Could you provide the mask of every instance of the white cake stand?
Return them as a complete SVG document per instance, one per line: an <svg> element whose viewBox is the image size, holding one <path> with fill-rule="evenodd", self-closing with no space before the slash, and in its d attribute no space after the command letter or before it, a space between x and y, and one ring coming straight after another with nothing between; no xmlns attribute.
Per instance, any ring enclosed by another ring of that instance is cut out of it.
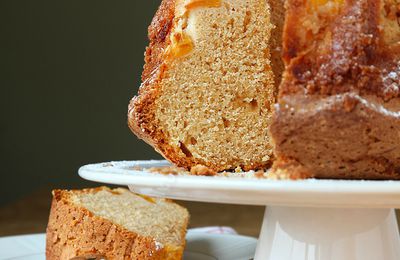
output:
<svg viewBox="0 0 400 260"><path fill-rule="evenodd" d="M400 238L394 208L400 208L400 181L360 181L326 180L278 181L236 177L214 177L158 174L148 172L137 168L159 167L169 165L166 161L124 161L87 165L80 168L79 173L84 179L111 184L126 185L133 191L144 194L181 200L254 205L268 205L266 211L255 257L256 260L400 260Z"/></svg>

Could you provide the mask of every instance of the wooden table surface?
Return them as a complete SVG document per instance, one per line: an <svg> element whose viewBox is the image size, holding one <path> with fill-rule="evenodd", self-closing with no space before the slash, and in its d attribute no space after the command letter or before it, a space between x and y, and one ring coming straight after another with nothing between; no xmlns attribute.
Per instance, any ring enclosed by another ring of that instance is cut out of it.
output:
<svg viewBox="0 0 400 260"><path fill-rule="evenodd" d="M184 206L189 210L191 217L189 228L195 227L214 226L229 226L234 228L239 234L258 237L261 226L264 211L264 207L220 204L203 203L183 201L178 201L178 203ZM41 233L45 232L50 208L51 198L51 188L43 188L24 198L0 208L0 236L36 233ZM398 211L398 221L400 215Z"/></svg>
<svg viewBox="0 0 400 260"><path fill-rule="evenodd" d="M224 226L231 226L240 234L257 237L260 231L262 219L264 211L264 207L204 203L181 201L177 202L186 207L189 211L191 215L191 219L189 228L194 227L215 226L213 225ZM47 223L51 200L51 188L43 188L22 199L0 208L0 236L36 233L41 233L45 232Z"/></svg>

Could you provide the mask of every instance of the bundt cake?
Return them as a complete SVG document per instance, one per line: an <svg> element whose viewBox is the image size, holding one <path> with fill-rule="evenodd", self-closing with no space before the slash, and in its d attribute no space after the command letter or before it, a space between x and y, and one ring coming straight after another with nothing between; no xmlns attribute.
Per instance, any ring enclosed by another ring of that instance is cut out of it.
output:
<svg viewBox="0 0 400 260"><path fill-rule="evenodd" d="M65 190L53 190L53 200L47 230L46 253L46 259L50 260L91 259L106 259L110 260L135 259L166 259L173 260L182 259L183 251L185 244L185 236L189 215L187 210L168 200L152 198L134 194L125 189L110 189L103 187L99 188L69 191Z"/></svg>
<svg viewBox="0 0 400 260"><path fill-rule="evenodd" d="M296 0L288 0L286 18L283 35L283 57L286 69L280 86L278 100L270 129L276 158L273 169L284 176L303 176L321 178L365 179L400 179L400 102L399 95L400 73L400 2L389 0L314 0L310 1Z"/></svg>
<svg viewBox="0 0 400 260"><path fill-rule="evenodd" d="M278 178L303 178L307 177L357 179L400 179L400 101L399 97L400 69L400 2L392 0L287 0L284 8L281 0L220 0L164 0L149 29L150 45L146 52L146 63L139 95L132 100L129 109L129 124L132 130L176 165L188 168L198 165L208 167L213 171L229 170L239 166L246 170L268 167L273 156L274 163L272 175ZM279 85L278 103L273 107L277 91ZM281 55L285 66L281 82L282 66Z"/></svg>
<svg viewBox="0 0 400 260"><path fill-rule="evenodd" d="M178 166L188 168L198 165L207 167L214 172L240 167L245 170L265 168L271 165L272 147L267 131L271 118L277 90L274 74L279 78L283 67L280 57L281 31L283 20L283 2L279 0L163 0L149 28L150 44L145 53L145 63L139 95L134 97L129 105L128 122L133 132L151 145L166 158Z"/></svg>

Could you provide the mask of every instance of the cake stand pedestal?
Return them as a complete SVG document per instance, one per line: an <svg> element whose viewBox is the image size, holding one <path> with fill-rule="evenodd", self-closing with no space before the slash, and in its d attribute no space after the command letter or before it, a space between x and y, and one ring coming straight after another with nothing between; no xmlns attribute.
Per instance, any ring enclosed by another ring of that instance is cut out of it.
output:
<svg viewBox="0 0 400 260"><path fill-rule="evenodd" d="M258 205L267 206L254 260L400 260L400 238L394 208L400 208L400 181L365 181L321 180L281 181L236 177L214 177L179 175L166 175L148 172L145 168L168 166L167 161L122 161L87 165L80 168L79 175L85 179L110 184L127 185L132 191L148 195L176 199L207 202Z"/></svg>
<svg viewBox="0 0 400 260"><path fill-rule="evenodd" d="M308 260L312 259L331 260L391 260L400 259L400 242L395 213L393 209L366 209L344 208L318 208L273 206L267 207L256 253L255 259L279 259Z"/></svg>

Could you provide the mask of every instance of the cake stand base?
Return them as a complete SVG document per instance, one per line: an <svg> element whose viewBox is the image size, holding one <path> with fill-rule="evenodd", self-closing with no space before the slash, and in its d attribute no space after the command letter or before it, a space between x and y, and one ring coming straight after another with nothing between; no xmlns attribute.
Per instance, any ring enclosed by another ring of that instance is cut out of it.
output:
<svg viewBox="0 0 400 260"><path fill-rule="evenodd" d="M400 240L397 222L394 209L364 209L342 208L316 208L294 207L267 206L256 253L255 260L396 260L400 259Z"/></svg>

